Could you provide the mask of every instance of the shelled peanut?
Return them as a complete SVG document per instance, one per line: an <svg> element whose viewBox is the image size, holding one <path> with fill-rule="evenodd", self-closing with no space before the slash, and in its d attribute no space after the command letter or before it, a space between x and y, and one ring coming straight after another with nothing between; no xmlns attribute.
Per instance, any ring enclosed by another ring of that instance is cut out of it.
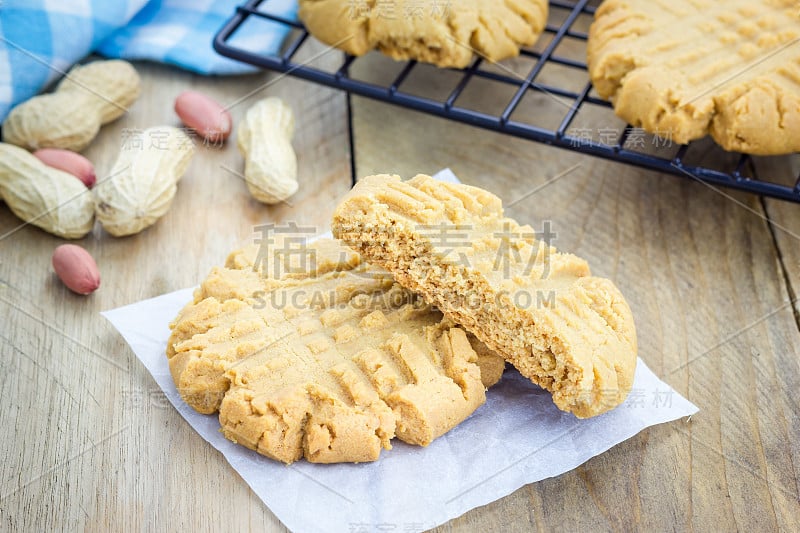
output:
<svg viewBox="0 0 800 533"><path fill-rule="evenodd" d="M237 138L238 147L245 158L245 178L250 193L258 200L267 204L276 204L292 196L298 190L297 173L297 158L291 143L295 124L292 109L279 98L269 97L258 102L248 110L244 119L238 129Z"/></svg>
<svg viewBox="0 0 800 533"><path fill-rule="evenodd" d="M88 188L92 188L96 182L96 176L94 167L90 161L80 154L68 150L53 148L45 148L34 151L33 155L48 166L64 171L78 178Z"/></svg>
<svg viewBox="0 0 800 533"><path fill-rule="evenodd" d="M72 244L64 244L56 247L51 260L55 273L70 290L79 294L86 295L95 291L100 285L100 276L98 267L92 256L82 247Z"/></svg>
<svg viewBox="0 0 800 533"><path fill-rule="evenodd" d="M94 217L94 202L91 194L84 184L74 176L65 172L48 166L25 150L6 143L0 143L0 195L15 215L27 223L37 226L52 234L65 238L73 239L82 237L92 230Z"/></svg>
<svg viewBox="0 0 800 533"><path fill-rule="evenodd" d="M103 124L111 122L126 112L140 94L140 80L138 74L131 64L120 60L107 60L73 67L59 84L55 92L34 97L17 106L11 111L3 124L3 141L32 150L51 147L80 151L90 144Z"/></svg>
<svg viewBox="0 0 800 533"><path fill-rule="evenodd" d="M135 234L152 225L168 211L177 189L177 183L185 172L194 152L193 142L185 133L173 127L160 126L151 128L131 137L123 147L108 177L94 188L97 218L108 233L115 236L123 236Z"/></svg>
<svg viewBox="0 0 800 533"><path fill-rule="evenodd" d="M174 107L176 113L184 124L192 129L207 142L214 143L219 143L227 139L232 130L232 119L228 110L206 95L197 91L188 90L181 93L175 100Z"/></svg>

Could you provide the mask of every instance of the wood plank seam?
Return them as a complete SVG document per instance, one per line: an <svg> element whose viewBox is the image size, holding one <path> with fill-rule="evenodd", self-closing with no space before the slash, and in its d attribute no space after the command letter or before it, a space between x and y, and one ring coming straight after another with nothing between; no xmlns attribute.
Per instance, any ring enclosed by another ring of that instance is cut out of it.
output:
<svg viewBox="0 0 800 533"><path fill-rule="evenodd" d="M770 214L764 197L759 197L759 201L767 221L767 228L771 237L776 256L789 298L793 302L792 309L796 327L800 332L800 312L797 307L796 302L796 295L781 248L778 242L772 218Z"/></svg>

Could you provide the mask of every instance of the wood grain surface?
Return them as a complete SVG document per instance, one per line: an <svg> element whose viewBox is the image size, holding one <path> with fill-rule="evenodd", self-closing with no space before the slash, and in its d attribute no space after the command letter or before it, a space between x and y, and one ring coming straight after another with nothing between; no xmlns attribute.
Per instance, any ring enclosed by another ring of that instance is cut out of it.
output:
<svg viewBox="0 0 800 533"><path fill-rule="evenodd" d="M587 258L596 274L612 278L627 297L635 314L641 357L660 377L701 408L692 418L650 428L566 474L523 487L503 499L470 512L440 527L439 531L684 531L800 531L800 407L800 336L794 299L800 280L800 206L710 188L699 183L586 157L354 97L351 118L357 176L386 171L408 177L449 167L465 182L490 189L504 199L510 215L536 227L549 220L557 236L555 246ZM67 530L282 531L284 527L210 445L201 439L167 402L146 370L99 312L195 284L235 246L253 238L254 225L269 222L326 226L337 199L351 186L351 169L347 97L342 93L271 74L217 79L201 78L158 65L136 64L144 80L143 96L124 118L104 128L86 154L96 164L99 180L108 174L126 131L158 124L179 124L172 110L175 95L190 86L229 104L253 91L257 92L232 108L235 124L258 96L282 96L294 107L298 123L294 144L299 156L301 189L287 204L268 208L251 199L240 176L243 164L232 139L222 148L200 146L169 213L153 227L136 236L115 240L98 227L80 242L96 257L103 276L101 290L87 298L71 294L53 275L49 256L61 240L30 226L22 227L6 206L0 206L0 236L0 264L0 362L3 397L0 442L0 529L16 531ZM759 170L789 177L798 173L797 159L759 159ZM498 94L489 87L471 96L476 105L493 105ZM700 158L722 157L717 150L701 148ZM372 75L387 75L385 62L378 61ZM417 81L424 90L439 90L422 79ZM613 119L598 116L596 126ZM646 396L645 402L668 401Z"/></svg>

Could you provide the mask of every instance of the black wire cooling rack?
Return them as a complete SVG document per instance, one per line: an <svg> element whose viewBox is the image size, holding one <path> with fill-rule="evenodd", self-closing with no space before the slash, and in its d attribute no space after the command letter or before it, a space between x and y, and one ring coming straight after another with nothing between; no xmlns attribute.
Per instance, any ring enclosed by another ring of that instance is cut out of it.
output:
<svg viewBox="0 0 800 533"><path fill-rule="evenodd" d="M625 124L615 117L609 103L597 97L589 81L584 58L588 27L596 8L587 0L550 2L550 22L535 47L523 49L519 58L494 65L478 57L465 70L439 69L413 61L395 64L397 69L393 79L369 80L360 75L373 69L360 68L362 62L373 61L377 52L358 58L346 54L340 65L331 69L311 64L320 56L303 53L313 40L301 23L269 13L270 0L251 0L240 6L214 38L214 48L222 55L260 67L277 71L356 94L465 123L562 148L692 179L716 186L722 186L800 203L800 177L791 186L757 177L751 155L726 153L707 140L681 145L673 144L667 135L655 136ZM281 51L274 55L258 54L232 42L240 27L258 22L287 27L293 31ZM491 84L496 93L508 98L489 111L470 104L471 86ZM438 85L436 77L446 78L453 83L446 92L420 90L420 84L410 82L417 71L424 71L424 85ZM594 123L618 124L602 128L588 127L584 115L594 117ZM607 115L602 121L595 120L604 111ZM564 83L574 78L575 83Z"/></svg>

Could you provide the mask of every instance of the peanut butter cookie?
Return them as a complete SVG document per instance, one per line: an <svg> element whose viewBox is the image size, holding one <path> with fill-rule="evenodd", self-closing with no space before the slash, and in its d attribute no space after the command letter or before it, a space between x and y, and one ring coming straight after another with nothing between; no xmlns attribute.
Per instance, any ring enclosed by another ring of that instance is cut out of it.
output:
<svg viewBox="0 0 800 533"><path fill-rule="evenodd" d="M763 155L792 153L800 150L800 9L796 0L765 0L703 1L673 0L666 2L643 0L606 0L597 10L588 40L588 67L593 84L600 96L611 100L617 115L631 124L680 143L685 143L709 135L726 150Z"/></svg>
<svg viewBox="0 0 800 533"><path fill-rule="evenodd" d="M518 55L520 47L534 44L543 30L547 19L548 4L545 0L377 0L299 0L299 15L309 32L323 42L357 56L363 55L375 48L397 60L413 59L434 64L441 67L466 67L474 57L473 51L490 61L497 61Z"/></svg>
<svg viewBox="0 0 800 533"><path fill-rule="evenodd" d="M552 393L555 405L582 418L603 413L623 402L632 385L637 352L634 322L628 305L612 281L591 276L587 262L573 255L561 253L535 237L533 229L504 217L500 199L484 190L466 185L443 183L423 174L404 182L397 176L380 175L363 178L335 209L332 232L370 262L389 270L399 284L423 296L428 302L438 307L446 316L477 336L493 351L506 357L522 374Z"/></svg>
<svg viewBox="0 0 800 533"><path fill-rule="evenodd" d="M215 268L195 293L194 299L173 322L167 352L171 373L182 398L200 413L218 412L223 433L228 438L276 460L290 463L302 458L321 463L374 461L395 436L406 442L424 446L465 419L486 400L479 362L483 357L487 380L499 380L503 361L414 295L394 282L389 273L363 263L358 255L329 239L312 244L313 264L273 272L277 255L269 254L269 261L259 261L253 248L232 253L225 268Z"/></svg>

